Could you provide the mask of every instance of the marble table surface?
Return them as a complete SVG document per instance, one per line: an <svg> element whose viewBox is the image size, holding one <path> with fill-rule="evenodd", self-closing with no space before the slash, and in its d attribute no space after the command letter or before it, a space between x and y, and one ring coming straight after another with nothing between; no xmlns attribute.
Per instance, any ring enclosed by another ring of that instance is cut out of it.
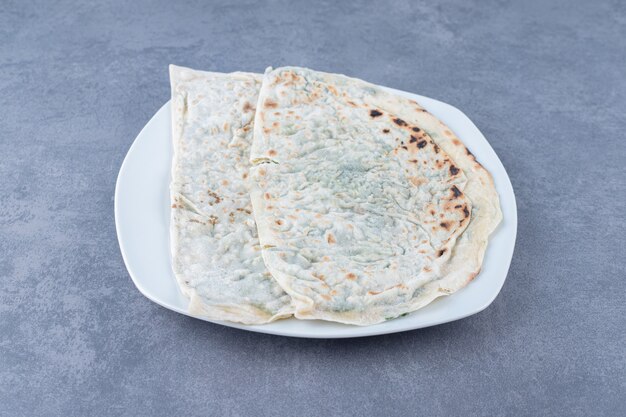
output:
<svg viewBox="0 0 626 417"><path fill-rule="evenodd" d="M138 0L134 1L7 1L0 7L0 404L0 416L177 415L288 416L368 415L489 416L609 416L626 415L626 243L626 169L626 3L617 1L399 1L235 2ZM436 327L386 336L345 340L306 340L254 334L200 321L163 309L142 296L133 286L120 255L113 217L113 192L119 167L136 134L169 96L167 65L172 63L216 71L262 71L266 66L295 65L342 73L445 101L463 110L485 134L507 169L517 196L519 216L518 238L509 276L500 295L488 309L472 317Z"/></svg>

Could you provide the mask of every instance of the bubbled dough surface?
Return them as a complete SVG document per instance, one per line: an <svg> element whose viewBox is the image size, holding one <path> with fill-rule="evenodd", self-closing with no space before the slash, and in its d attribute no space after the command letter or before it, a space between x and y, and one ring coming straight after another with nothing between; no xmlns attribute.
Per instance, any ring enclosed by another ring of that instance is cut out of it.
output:
<svg viewBox="0 0 626 417"><path fill-rule="evenodd" d="M197 71L171 65L173 142L174 152L171 188L172 205L171 214L171 246L174 272L182 292L190 298L190 312L217 320L227 320L252 324L266 323L290 315L292 310L290 298L273 279L263 263L249 195L249 156L255 107L261 82L261 75L244 73L221 74Z"/></svg>
<svg viewBox="0 0 626 417"><path fill-rule="evenodd" d="M263 82L256 115L254 140L251 153L253 184L252 198L266 265L296 303L296 317L325 319L361 325L377 323L424 306L438 296L451 293L467 282L472 273L457 264L459 258L466 258L482 237L460 239L464 244L461 253L455 248L456 242L471 222L470 213L479 212L464 191L474 180L469 180L464 170L469 164L459 163L446 152L455 150L438 144L440 132L432 127L432 117L414 101L398 97L360 80L293 67L267 71ZM483 193L482 184L475 192Z"/></svg>

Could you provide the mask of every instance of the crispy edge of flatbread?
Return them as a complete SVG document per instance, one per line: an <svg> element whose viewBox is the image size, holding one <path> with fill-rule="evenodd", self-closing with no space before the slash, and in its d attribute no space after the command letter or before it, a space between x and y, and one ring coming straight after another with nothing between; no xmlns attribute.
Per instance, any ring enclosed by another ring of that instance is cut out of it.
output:
<svg viewBox="0 0 626 417"><path fill-rule="evenodd" d="M423 128L432 138L453 160L456 164L466 175L467 183L463 191L472 203L470 222L466 230L461 234L452 250L452 254L444 269L444 277L436 282L438 295L448 295L464 287L476 277L480 272L490 236L503 219L498 195L492 175L480 164L471 152L452 130L441 121L413 100L405 98L412 103L413 109L406 107L398 107L398 102L389 103L390 110Z"/></svg>

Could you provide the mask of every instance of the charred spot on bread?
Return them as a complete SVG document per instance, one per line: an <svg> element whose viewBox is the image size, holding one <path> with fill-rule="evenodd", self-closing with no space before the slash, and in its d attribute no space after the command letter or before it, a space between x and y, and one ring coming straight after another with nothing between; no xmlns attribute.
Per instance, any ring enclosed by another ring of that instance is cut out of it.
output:
<svg viewBox="0 0 626 417"><path fill-rule="evenodd" d="M393 121L395 123L399 126L406 126L409 124L403 120L399 118L394 118Z"/></svg>

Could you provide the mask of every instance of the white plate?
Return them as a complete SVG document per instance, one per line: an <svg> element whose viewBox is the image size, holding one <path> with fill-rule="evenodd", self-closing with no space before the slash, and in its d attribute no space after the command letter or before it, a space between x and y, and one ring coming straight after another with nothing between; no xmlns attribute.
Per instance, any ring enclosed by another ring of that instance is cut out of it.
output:
<svg viewBox="0 0 626 417"><path fill-rule="evenodd" d="M115 215L118 238L124 260L133 282L142 294L159 305L183 314L190 315L187 311L188 301L179 291L171 266L169 243L169 225L170 203L169 196L170 168L172 154L170 108L167 102L144 127L133 143L120 169L115 192ZM425 97L396 90L388 90L415 100L449 126L493 176L500 199L504 219L491 237L482 270L478 277L465 288L447 297L441 297L426 307L408 315L376 325L361 327L329 322L289 319L255 326L224 322L215 322L223 325L256 332L297 337L322 338L340 338L378 335L427 327L460 319L477 313L488 307L498 294L506 278L513 252L517 228L517 215L515 198L509 178L501 162L485 138L469 118L453 106Z"/></svg>

